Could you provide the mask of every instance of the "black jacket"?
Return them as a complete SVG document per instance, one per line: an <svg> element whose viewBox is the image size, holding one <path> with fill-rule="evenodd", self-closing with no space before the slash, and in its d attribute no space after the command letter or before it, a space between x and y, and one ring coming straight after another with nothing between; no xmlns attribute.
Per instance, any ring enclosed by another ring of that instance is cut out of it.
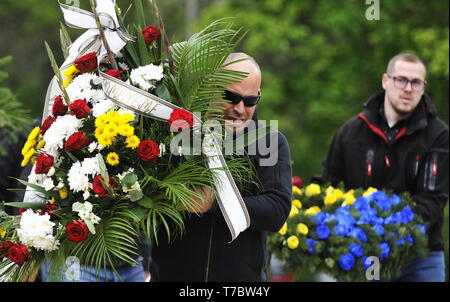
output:
<svg viewBox="0 0 450 302"><path fill-rule="evenodd" d="M255 188L250 188L249 193L241 192L249 214L251 222L250 227L240 234L232 243L228 243L231 238L228 228L217 203L213 209L201 216L193 215L185 221L185 233L175 238L173 242L169 244L164 233L159 238L159 244L152 247L152 281L261 281L265 279L264 271L268 263L268 254L266 244L267 232L275 232L279 230L287 219L291 207L292 183L292 176L289 146L283 134L275 130L265 137L266 141L278 137L278 162L273 166L261 166L258 160L262 157L258 151L257 156L251 156L252 161L256 168L262 187L258 192Z"/></svg>
<svg viewBox="0 0 450 302"><path fill-rule="evenodd" d="M336 185L342 180L347 188L371 187L390 189L397 193L409 192L412 196L416 203L415 212L422 216L428 224L429 246L430 250L443 250L442 226L445 206L448 199L448 166L449 132L448 126L438 118L435 108L430 97L424 94L418 106L409 118L397 125L398 131L389 140L389 133L381 129L386 129L384 120L379 108L383 107L385 93L381 92L368 100L362 113L346 122L338 131L333 140L328 152L322 171L322 180Z"/></svg>

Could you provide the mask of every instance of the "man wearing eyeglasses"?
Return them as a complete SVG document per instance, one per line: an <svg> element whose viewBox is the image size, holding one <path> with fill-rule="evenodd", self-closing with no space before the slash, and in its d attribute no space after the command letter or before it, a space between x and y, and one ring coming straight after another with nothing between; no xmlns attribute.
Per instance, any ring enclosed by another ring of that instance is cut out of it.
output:
<svg viewBox="0 0 450 302"><path fill-rule="evenodd" d="M263 165L260 160L263 156L258 152L250 157L254 165L261 187L247 186L240 192L250 217L250 226L245 230L232 242L227 225L213 194L205 189L202 200L197 199L196 214L190 215L185 221L185 232L167 243L165 233L158 237L160 242L152 248L153 265L151 273L152 281L262 281L266 280L265 271L268 265L267 232L277 232L287 219L291 208L292 176L289 147L285 137L279 131L272 131L263 138L269 145L273 144L277 153L277 161L270 165ZM224 68L249 73L241 82L232 84L226 87L221 105L226 128L237 135L241 135L252 120L256 122L256 105L260 98L261 72L257 63L248 55L241 53L234 53L229 56L224 64Z"/></svg>
<svg viewBox="0 0 450 302"><path fill-rule="evenodd" d="M338 131L333 140L324 163L321 180L335 185L342 180L347 188L372 187L390 189L396 193L409 192L416 203L414 211L426 221L429 240L428 244L430 252L427 258L416 259L407 263L402 272L402 276L397 281L419 282L424 281L445 281L444 244L442 233L444 209L448 199L448 164L449 132L448 127L438 116L432 100L426 93L426 67L420 58L413 54L401 53L392 58L382 79L383 92L376 94L365 103L363 112L346 122Z"/></svg>

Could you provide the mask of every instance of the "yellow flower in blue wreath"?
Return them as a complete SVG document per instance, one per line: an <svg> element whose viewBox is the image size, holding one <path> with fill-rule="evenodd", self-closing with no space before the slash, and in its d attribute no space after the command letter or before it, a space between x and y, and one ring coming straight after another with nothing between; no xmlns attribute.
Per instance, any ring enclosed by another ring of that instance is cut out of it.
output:
<svg viewBox="0 0 450 302"><path fill-rule="evenodd" d="M309 197L315 196L320 194L321 192L320 186L316 184L311 184L307 186L305 190L305 194L308 198Z"/></svg>
<svg viewBox="0 0 450 302"><path fill-rule="evenodd" d="M354 190L351 190L344 194L344 203L343 201L342 206L351 205L353 205L356 199L354 195Z"/></svg>
<svg viewBox="0 0 450 302"><path fill-rule="evenodd" d="M298 214L299 212L298 208L294 205L291 205L291 210L289 214L289 218L291 218Z"/></svg>
<svg viewBox="0 0 450 302"><path fill-rule="evenodd" d="M326 196L324 200L324 204L327 205L333 205L336 201L337 199L335 195L334 194L330 194Z"/></svg>
<svg viewBox="0 0 450 302"><path fill-rule="evenodd" d="M280 235L285 235L287 231L288 226L286 222L285 222L282 227L278 232Z"/></svg>
<svg viewBox="0 0 450 302"><path fill-rule="evenodd" d="M107 154L106 161L109 165L114 166L115 166L119 164L119 155L115 152L111 152Z"/></svg>
<svg viewBox="0 0 450 302"><path fill-rule="evenodd" d="M2 227L0 227L0 239L3 239L4 238L6 234L6 230Z"/></svg>
<svg viewBox="0 0 450 302"><path fill-rule="evenodd" d="M309 233L309 229L308 226L302 223L299 223L297 226L297 233L300 234L305 235L305 236Z"/></svg>
<svg viewBox="0 0 450 302"><path fill-rule="evenodd" d="M322 210L317 206L314 206L309 208L305 211L305 215L310 216L314 216Z"/></svg>
<svg viewBox="0 0 450 302"><path fill-rule="evenodd" d="M293 204L296 208L300 209L302 208L302 204L300 200L296 199L292 200L292 206Z"/></svg>
<svg viewBox="0 0 450 302"><path fill-rule="evenodd" d="M379 190L375 189L377 188L369 187L363 194L364 197L366 197L375 192Z"/></svg>
<svg viewBox="0 0 450 302"><path fill-rule="evenodd" d="M125 141L127 145L125 146L132 149L138 148L137 147L139 146L140 140L136 135L132 135L132 136L127 137L126 141Z"/></svg>
<svg viewBox="0 0 450 302"><path fill-rule="evenodd" d="M294 195L302 195L302 193L303 193L301 189L296 186L293 186L292 190Z"/></svg>
<svg viewBox="0 0 450 302"><path fill-rule="evenodd" d="M291 236L287 239L287 244L290 249L295 249L297 248L299 244L299 240L297 236L293 235Z"/></svg>

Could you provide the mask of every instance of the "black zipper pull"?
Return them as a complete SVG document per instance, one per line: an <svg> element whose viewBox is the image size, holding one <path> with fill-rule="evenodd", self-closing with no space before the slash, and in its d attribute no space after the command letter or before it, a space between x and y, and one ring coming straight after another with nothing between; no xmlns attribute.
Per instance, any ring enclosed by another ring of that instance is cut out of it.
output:
<svg viewBox="0 0 450 302"><path fill-rule="evenodd" d="M414 176L415 177L417 176L418 172L420 157L421 156L417 154L415 158Z"/></svg>
<svg viewBox="0 0 450 302"><path fill-rule="evenodd" d="M367 176L371 176L373 171L372 172L374 156L374 152L371 148L370 150L368 150L366 155L367 171Z"/></svg>
<svg viewBox="0 0 450 302"><path fill-rule="evenodd" d="M389 168L391 167L391 165L389 157L386 155L384 157L386 166Z"/></svg>

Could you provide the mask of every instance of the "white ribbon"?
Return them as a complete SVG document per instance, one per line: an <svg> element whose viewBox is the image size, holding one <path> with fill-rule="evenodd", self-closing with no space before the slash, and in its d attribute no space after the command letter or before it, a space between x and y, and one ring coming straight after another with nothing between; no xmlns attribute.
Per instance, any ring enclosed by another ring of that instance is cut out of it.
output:
<svg viewBox="0 0 450 302"><path fill-rule="evenodd" d="M99 30L96 23L95 16L92 12L64 4L59 3L64 16L65 23L70 27L80 29L84 29L87 31L74 41L70 47L68 56L60 68L61 73L75 61L79 57L89 52L96 52L99 64L107 54L106 49L101 40ZM117 55L127 42L135 40L134 37L128 34L120 28L115 9L115 0L96 0L96 11L99 17L100 23L102 25L104 34L109 47L112 52ZM50 83L47 91L46 100L44 107L42 121L47 117L52 105L54 98L62 93L60 89L55 75Z"/></svg>
<svg viewBox="0 0 450 302"><path fill-rule="evenodd" d="M225 160L213 133L208 130L204 137L203 148L203 152L208 158L208 167L216 172L215 186L217 193L216 197L222 213L230 231L231 235L231 241L237 238L240 233L249 227L250 221L248 212L242 197L229 171ZM143 90L137 88L104 73L100 72L100 76L102 79L102 87L105 94L110 100L120 106L134 111L150 118L165 121L169 120L172 111L181 108ZM202 122L194 115L193 115L197 122Z"/></svg>

